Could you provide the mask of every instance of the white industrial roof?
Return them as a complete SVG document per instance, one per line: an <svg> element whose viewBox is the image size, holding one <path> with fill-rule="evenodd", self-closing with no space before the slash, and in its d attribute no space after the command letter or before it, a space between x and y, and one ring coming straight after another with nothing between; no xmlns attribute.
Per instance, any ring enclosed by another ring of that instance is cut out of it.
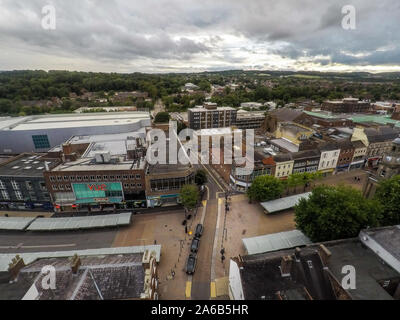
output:
<svg viewBox="0 0 400 320"><path fill-rule="evenodd" d="M159 262L161 253L161 245L150 245L146 246L120 247L114 248L92 249L85 250L65 251L48 252L34 253L23 253L1 254L0 257L0 272L7 271L12 260L14 258L18 255L24 260L25 266L39 259L52 258L61 258L72 257L76 254L81 257L88 256L115 255L122 254L126 254L143 253L147 250L156 253L156 261Z"/></svg>
<svg viewBox="0 0 400 320"><path fill-rule="evenodd" d="M261 203L263 207L268 213L272 213L281 211L286 210L292 208L296 205L297 205L300 200L304 198L308 198L311 194L311 192L307 192L309 193L305 193L287 197L279 199Z"/></svg>
<svg viewBox="0 0 400 320"><path fill-rule="evenodd" d="M0 121L0 129L17 131L24 130L50 129L67 128L81 127L102 126L107 126L128 124L150 119L149 113L145 112L123 112L119 113L102 113L86 115L87 114L81 114L49 116L50 115L40 116L13 118L9 120Z"/></svg>
<svg viewBox="0 0 400 320"><path fill-rule="evenodd" d="M284 138L278 138L280 139L275 139L271 140L271 143L273 143L281 148L282 148L290 152L298 152L300 147L295 144Z"/></svg>
<svg viewBox="0 0 400 320"><path fill-rule="evenodd" d="M29 231L51 231L72 230L87 229L96 228L113 227L118 226L129 225L131 221L131 213L123 213L119 214L98 216L76 217L66 218L41 218L34 221L27 229Z"/></svg>
<svg viewBox="0 0 400 320"><path fill-rule="evenodd" d="M250 255L263 253L275 251L308 245L312 243L301 231L297 230L292 231L284 232L255 237L242 239L244 245L248 254Z"/></svg>

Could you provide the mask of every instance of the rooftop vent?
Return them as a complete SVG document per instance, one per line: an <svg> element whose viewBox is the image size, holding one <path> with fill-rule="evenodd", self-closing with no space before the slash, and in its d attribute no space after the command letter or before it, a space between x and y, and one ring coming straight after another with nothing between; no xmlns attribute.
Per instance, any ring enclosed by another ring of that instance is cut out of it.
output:
<svg viewBox="0 0 400 320"><path fill-rule="evenodd" d="M19 169L21 167L17 166L13 166L15 167L12 167L12 169Z"/></svg>

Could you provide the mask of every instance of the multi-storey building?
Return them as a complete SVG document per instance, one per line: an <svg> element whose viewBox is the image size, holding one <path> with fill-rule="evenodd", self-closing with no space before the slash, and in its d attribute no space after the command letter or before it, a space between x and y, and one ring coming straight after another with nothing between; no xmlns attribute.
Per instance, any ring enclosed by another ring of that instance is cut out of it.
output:
<svg viewBox="0 0 400 320"><path fill-rule="evenodd" d="M51 211L53 207L51 199L42 173L50 169L62 161L55 159L47 158L42 154L22 154L0 164L0 208L8 210L11 209L26 210L39 209L47 211Z"/></svg>
<svg viewBox="0 0 400 320"><path fill-rule="evenodd" d="M352 142L354 148L354 152L352 162L351 162L349 170L358 169L362 168L364 166L365 162L365 157L367 153L367 148L364 143L360 140L356 141Z"/></svg>
<svg viewBox="0 0 400 320"><path fill-rule="evenodd" d="M286 179L293 173L294 161L292 154L293 153L283 153L275 156L273 158L276 164L275 171L275 177L282 179Z"/></svg>
<svg viewBox="0 0 400 320"><path fill-rule="evenodd" d="M370 102L364 101L359 101L359 99L353 98L346 98L342 100L329 101L325 101L322 105L322 110L331 112L336 113L356 113L367 112L371 109L371 105Z"/></svg>
<svg viewBox="0 0 400 320"><path fill-rule="evenodd" d="M318 148L321 154L318 170L319 171L325 176L333 174L337 166L337 165L339 158L340 152L340 148L335 144L337 143L327 143L322 145Z"/></svg>
<svg viewBox="0 0 400 320"><path fill-rule="evenodd" d="M386 179L389 179L395 176L400 174L400 138L396 138L392 143L392 150L384 156L382 161L378 169L378 177Z"/></svg>
<svg viewBox="0 0 400 320"><path fill-rule="evenodd" d="M385 154L391 151L392 147L392 141L399 136L400 130L399 128L394 128L387 126L380 126L376 128L355 128L351 140L354 141L361 140L367 147L366 159L367 161L366 166L374 168L378 168L379 162Z"/></svg>
<svg viewBox="0 0 400 320"><path fill-rule="evenodd" d="M80 136L74 137L62 146L62 150L53 150L49 154L60 152L63 163L44 173L47 187L52 196L57 211L85 210L92 211L114 210L121 208L146 207L145 185L146 145L142 132L122 135Z"/></svg>
<svg viewBox="0 0 400 320"><path fill-rule="evenodd" d="M320 154L318 150L314 149L315 150L307 150L294 153L292 155L294 162L293 169L293 173L302 173L309 172L307 173L317 172L321 155Z"/></svg>
<svg viewBox="0 0 400 320"><path fill-rule="evenodd" d="M351 141L349 140L341 140L336 142L338 147L339 149L340 147L340 152L336 170L338 172L344 171L348 171L351 164L354 156L355 148Z"/></svg>
<svg viewBox="0 0 400 320"><path fill-rule="evenodd" d="M229 107L217 107L217 104L207 103L203 105L205 106L193 108L188 110L188 115L189 127L194 130L213 128L229 127L230 126L235 125L237 118L237 110L233 108Z"/></svg>
<svg viewBox="0 0 400 320"><path fill-rule="evenodd" d="M264 112L247 112L243 110L241 110L237 112L237 117L235 125L238 128L243 130L247 129L262 130L265 126L265 122L266 118Z"/></svg>

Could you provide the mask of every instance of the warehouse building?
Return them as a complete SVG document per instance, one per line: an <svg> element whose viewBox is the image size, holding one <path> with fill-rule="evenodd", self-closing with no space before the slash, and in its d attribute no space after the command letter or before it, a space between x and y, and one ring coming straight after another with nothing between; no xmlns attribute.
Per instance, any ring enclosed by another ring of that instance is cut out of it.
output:
<svg viewBox="0 0 400 320"><path fill-rule="evenodd" d="M11 118L0 118L0 154L17 154L25 152L45 152L54 147L61 144L73 136L80 135L115 134L133 132L147 126L151 126L150 116L148 112L123 112L119 113L78 114L47 115Z"/></svg>

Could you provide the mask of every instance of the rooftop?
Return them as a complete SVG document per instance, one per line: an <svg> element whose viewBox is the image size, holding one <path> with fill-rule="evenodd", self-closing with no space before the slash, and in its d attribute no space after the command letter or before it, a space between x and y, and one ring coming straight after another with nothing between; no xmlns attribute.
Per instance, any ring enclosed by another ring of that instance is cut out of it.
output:
<svg viewBox="0 0 400 320"><path fill-rule="evenodd" d="M43 177L43 173L46 169L46 163L51 167L60 161L56 159L41 158L45 155L39 154L24 154L19 156L18 156L7 162L0 163L0 176L21 177Z"/></svg>
<svg viewBox="0 0 400 320"><path fill-rule="evenodd" d="M274 139L270 140L270 143L273 144L286 151L293 152L298 152L299 150L299 146L284 138L279 138L281 139Z"/></svg>
<svg viewBox="0 0 400 320"><path fill-rule="evenodd" d="M242 239L244 245L246 249L247 254L251 255L281 250L291 248L303 246L307 245L312 243L301 231L297 230L290 231L249 238Z"/></svg>
<svg viewBox="0 0 400 320"><path fill-rule="evenodd" d="M11 130L15 131L24 130L36 130L45 128L48 129L57 129L64 128L109 126L136 123L146 119L150 126L150 115L146 112L122 112L120 113L107 113L85 114L48 115L12 118L0 121L0 130Z"/></svg>
<svg viewBox="0 0 400 320"><path fill-rule="evenodd" d="M305 193L291 196L274 200L266 202L261 203L261 206L269 213L273 213L285 210L292 208L297 205L300 200L302 199L306 199L311 196L311 192L307 192L309 193Z"/></svg>

